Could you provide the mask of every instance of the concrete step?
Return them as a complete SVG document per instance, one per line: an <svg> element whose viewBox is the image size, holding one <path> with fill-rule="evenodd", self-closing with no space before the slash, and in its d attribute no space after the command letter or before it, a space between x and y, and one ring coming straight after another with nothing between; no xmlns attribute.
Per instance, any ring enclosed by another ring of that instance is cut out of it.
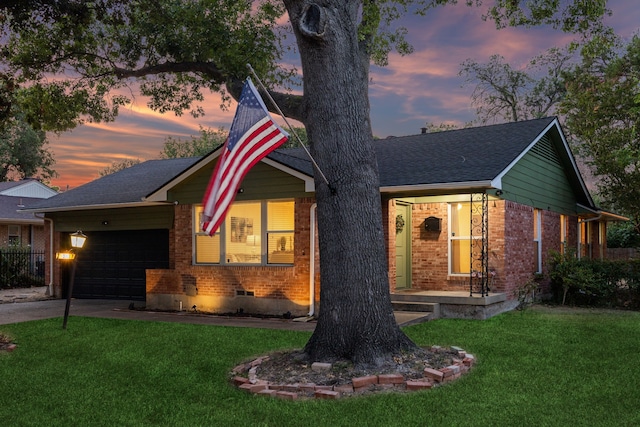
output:
<svg viewBox="0 0 640 427"><path fill-rule="evenodd" d="M402 327L407 326L413 325L426 322L430 320L434 320L433 313L421 312L395 311L394 310L394 315L396 319L397 324Z"/></svg>
<svg viewBox="0 0 640 427"><path fill-rule="evenodd" d="M403 312L426 313L432 313L432 317L439 318L440 314L440 303L435 303L416 301L392 301L392 306L394 311Z"/></svg>
<svg viewBox="0 0 640 427"><path fill-rule="evenodd" d="M391 298L392 302L399 302L403 301L410 302L421 302L447 304L462 305L490 305L506 301L506 293L492 293L487 296L480 296L478 293L471 296L466 291L456 292L421 291L422 292L400 292L391 294Z"/></svg>

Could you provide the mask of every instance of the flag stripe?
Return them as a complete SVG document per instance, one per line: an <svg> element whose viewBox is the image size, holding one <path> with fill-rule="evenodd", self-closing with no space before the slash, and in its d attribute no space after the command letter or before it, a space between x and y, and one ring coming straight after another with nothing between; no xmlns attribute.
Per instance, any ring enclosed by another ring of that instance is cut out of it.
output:
<svg viewBox="0 0 640 427"><path fill-rule="evenodd" d="M288 136L271 118L251 81L247 79L245 83L229 134L215 167L203 199L204 208L202 230L210 235L214 234L220 226L236 196L241 182L252 167L268 154L287 140Z"/></svg>

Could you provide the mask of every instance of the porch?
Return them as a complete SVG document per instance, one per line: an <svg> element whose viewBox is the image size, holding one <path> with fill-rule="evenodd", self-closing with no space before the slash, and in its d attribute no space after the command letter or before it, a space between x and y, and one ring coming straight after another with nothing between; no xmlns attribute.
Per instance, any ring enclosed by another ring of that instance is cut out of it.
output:
<svg viewBox="0 0 640 427"><path fill-rule="evenodd" d="M437 291L408 290L404 291L396 291L391 294L392 304L398 323L403 326L419 323L440 318L486 319L515 308L518 304L518 300L507 300L507 293L498 293L490 292L487 296L482 296L478 293L470 296L468 291Z"/></svg>

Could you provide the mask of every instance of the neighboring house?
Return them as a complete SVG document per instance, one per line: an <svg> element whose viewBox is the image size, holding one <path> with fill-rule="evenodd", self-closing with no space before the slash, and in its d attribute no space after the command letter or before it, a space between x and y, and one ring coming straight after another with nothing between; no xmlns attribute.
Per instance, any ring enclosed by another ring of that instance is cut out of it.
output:
<svg viewBox="0 0 640 427"><path fill-rule="evenodd" d="M32 212L19 212L19 210L40 200L54 196L58 193L35 179L26 179L19 181L0 182L0 247L15 246L30 247L36 251L43 251L45 247L44 219L36 217Z"/></svg>
<svg viewBox="0 0 640 427"><path fill-rule="evenodd" d="M54 248L68 247L68 234L80 229L89 237L77 267L74 296L92 298L117 298L145 301L147 308L171 310L196 308L201 311L305 315L316 312L321 284L318 267L313 168L303 149L274 151L247 174L221 229L213 238L200 233L201 200L219 153L218 149L205 157L147 161L27 207L27 211L42 213L54 223ZM379 165L380 188L388 256L390 289L395 300L407 299L437 302L442 316L487 317L515 306L514 291L546 268L549 252L575 249L580 256L606 257L606 221L622 219L595 207L556 118L544 119L379 140L374 142ZM64 294L59 263L48 267L58 296ZM414 310L417 305L404 304L405 309Z"/></svg>

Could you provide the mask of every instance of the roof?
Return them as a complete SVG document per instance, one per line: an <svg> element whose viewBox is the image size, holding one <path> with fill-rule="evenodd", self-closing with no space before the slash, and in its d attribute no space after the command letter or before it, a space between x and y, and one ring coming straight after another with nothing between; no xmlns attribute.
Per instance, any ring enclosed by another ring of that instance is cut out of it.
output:
<svg viewBox="0 0 640 427"><path fill-rule="evenodd" d="M141 163L95 180L46 200L35 201L26 205L26 209L33 211L50 211L62 208L101 207L122 207L141 203L144 197L174 178L198 161L199 157L173 159L152 160Z"/></svg>
<svg viewBox="0 0 640 427"><path fill-rule="evenodd" d="M0 222L15 224L21 223L30 224L40 224L44 223L43 219L35 217L33 213L29 212L19 212L18 210L35 202L43 200L39 198L20 197L0 195Z"/></svg>
<svg viewBox="0 0 640 427"><path fill-rule="evenodd" d="M384 139L373 141L378 161L381 191L396 191L400 188L451 188L457 184L462 188L476 186L491 188L510 167L548 130L555 125L561 134L556 117L541 119ZM202 158L169 159L147 161L104 177L46 200L27 205L28 210L38 212L86 208L110 207L166 201L167 190L176 185L195 171L209 164L220 154L218 149ZM302 176L313 177L313 167L306 152L301 148L275 150L266 161ZM588 193L574 162L574 172L584 192ZM564 142L568 158L573 159L565 140Z"/></svg>
<svg viewBox="0 0 640 427"><path fill-rule="evenodd" d="M0 195L1 195L36 198L48 198L58 194L57 192L39 181L39 180L32 178L28 178L17 181L8 181L0 182Z"/></svg>
<svg viewBox="0 0 640 427"><path fill-rule="evenodd" d="M384 139L376 141L375 146L379 165L380 187L490 181L497 177L537 139L554 120L554 118L542 119L479 127Z"/></svg>

